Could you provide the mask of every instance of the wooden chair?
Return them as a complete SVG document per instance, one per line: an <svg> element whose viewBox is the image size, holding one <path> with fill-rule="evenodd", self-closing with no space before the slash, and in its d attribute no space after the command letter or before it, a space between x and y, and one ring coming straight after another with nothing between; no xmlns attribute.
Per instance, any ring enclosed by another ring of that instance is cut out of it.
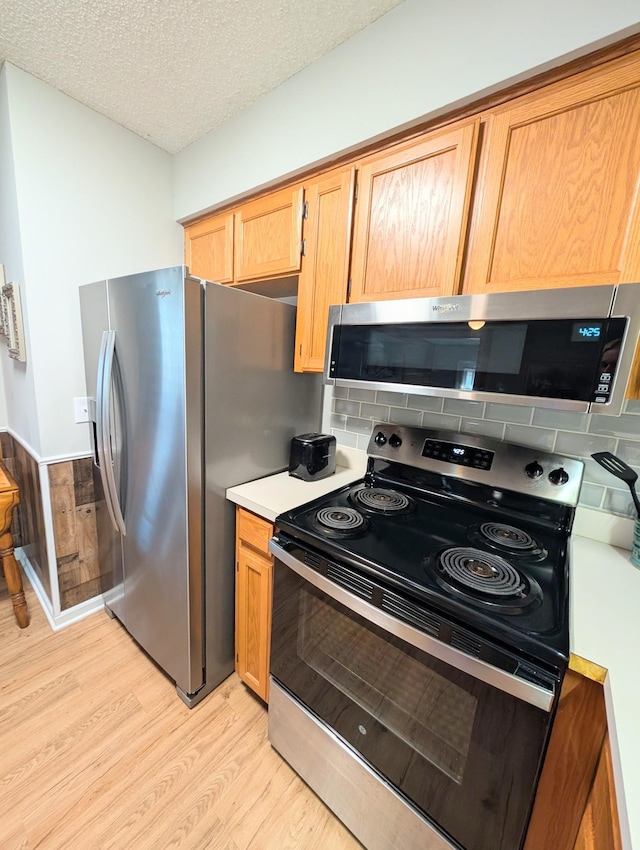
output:
<svg viewBox="0 0 640 850"><path fill-rule="evenodd" d="M15 617L20 628L26 628L29 624L29 615L23 590L22 577L19 566L15 558L11 526L14 508L20 501L19 490L18 486L8 472L4 465L0 460L0 558L13 606Z"/></svg>

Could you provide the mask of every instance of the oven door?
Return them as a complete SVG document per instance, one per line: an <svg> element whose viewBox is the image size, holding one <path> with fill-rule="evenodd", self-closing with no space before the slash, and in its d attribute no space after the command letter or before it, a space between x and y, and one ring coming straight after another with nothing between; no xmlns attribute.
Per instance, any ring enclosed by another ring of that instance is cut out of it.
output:
<svg viewBox="0 0 640 850"><path fill-rule="evenodd" d="M340 740L363 765L388 783L407 808L416 810L448 840L431 844L420 838L415 847L461 847L465 850L516 850L522 846L550 722L553 693L483 662L450 645L442 643L376 606L374 589L371 602L360 598L356 582L352 593L303 562L312 560L301 546L282 537L270 541L275 560L271 668L272 679L308 713ZM360 813L360 820L379 816L374 804L370 813ZM337 768L333 784L341 782L345 771ZM351 793L347 786L336 795ZM333 763L322 769L332 771Z"/></svg>

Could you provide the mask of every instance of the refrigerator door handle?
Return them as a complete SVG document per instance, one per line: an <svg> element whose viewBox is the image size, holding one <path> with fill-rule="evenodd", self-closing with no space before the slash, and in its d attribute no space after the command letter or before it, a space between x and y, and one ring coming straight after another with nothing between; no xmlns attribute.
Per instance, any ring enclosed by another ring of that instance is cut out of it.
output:
<svg viewBox="0 0 640 850"><path fill-rule="evenodd" d="M110 406L113 366L115 355L115 331L103 331L97 374L96 403L96 440L100 472L108 511L114 528L122 534L126 536L126 529L123 515L119 503L113 467L113 457L111 445L110 420L111 411Z"/></svg>

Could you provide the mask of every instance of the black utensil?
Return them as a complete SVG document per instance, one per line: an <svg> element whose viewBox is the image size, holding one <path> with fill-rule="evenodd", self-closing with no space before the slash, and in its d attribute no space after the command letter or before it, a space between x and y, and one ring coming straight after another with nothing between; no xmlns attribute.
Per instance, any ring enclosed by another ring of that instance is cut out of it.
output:
<svg viewBox="0 0 640 850"><path fill-rule="evenodd" d="M638 477L637 473L623 461L609 452L599 452L591 455L594 460L613 475L626 483L631 493L636 510L640 517L640 502L634 485Z"/></svg>

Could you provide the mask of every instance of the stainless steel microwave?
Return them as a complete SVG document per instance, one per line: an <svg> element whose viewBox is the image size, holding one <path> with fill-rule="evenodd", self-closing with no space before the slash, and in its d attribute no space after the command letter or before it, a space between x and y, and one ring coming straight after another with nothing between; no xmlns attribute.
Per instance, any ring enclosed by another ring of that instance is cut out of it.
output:
<svg viewBox="0 0 640 850"><path fill-rule="evenodd" d="M347 304L330 308L324 380L326 384L473 400L536 406L581 412L620 414L633 371L640 328L640 283L575 288Z"/></svg>

